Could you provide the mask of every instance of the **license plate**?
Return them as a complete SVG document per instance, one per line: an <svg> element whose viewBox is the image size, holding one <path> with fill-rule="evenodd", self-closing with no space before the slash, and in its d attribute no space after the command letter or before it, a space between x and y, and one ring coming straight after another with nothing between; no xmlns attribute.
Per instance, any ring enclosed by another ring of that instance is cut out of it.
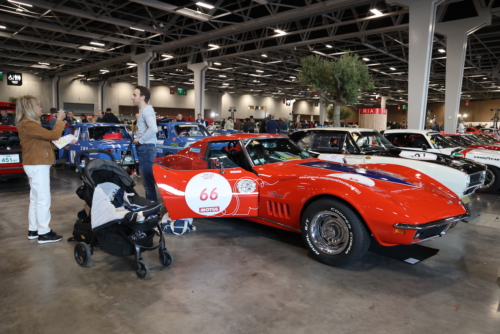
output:
<svg viewBox="0 0 500 334"><path fill-rule="evenodd" d="M133 164L134 162L133 155L132 157L132 153L129 149L129 151L121 151L121 160L122 160L124 165Z"/></svg>
<svg viewBox="0 0 500 334"><path fill-rule="evenodd" d="M0 162L1 164L14 163L19 163L20 161L19 154L10 154L6 155L0 155Z"/></svg>
<svg viewBox="0 0 500 334"><path fill-rule="evenodd" d="M462 200L464 204L467 204L471 202L470 196L466 196L460 199Z"/></svg>

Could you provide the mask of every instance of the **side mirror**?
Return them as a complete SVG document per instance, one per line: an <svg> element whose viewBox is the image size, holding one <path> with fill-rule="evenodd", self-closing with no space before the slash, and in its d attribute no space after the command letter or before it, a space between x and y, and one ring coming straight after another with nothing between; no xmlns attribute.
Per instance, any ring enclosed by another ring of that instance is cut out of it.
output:
<svg viewBox="0 0 500 334"><path fill-rule="evenodd" d="M422 144L422 148L423 150L427 150L428 148L429 147L425 144Z"/></svg>
<svg viewBox="0 0 500 334"><path fill-rule="evenodd" d="M221 174L225 174L224 166L222 160L221 162L219 157L212 157L214 158L210 158L214 167L220 167L220 172Z"/></svg>

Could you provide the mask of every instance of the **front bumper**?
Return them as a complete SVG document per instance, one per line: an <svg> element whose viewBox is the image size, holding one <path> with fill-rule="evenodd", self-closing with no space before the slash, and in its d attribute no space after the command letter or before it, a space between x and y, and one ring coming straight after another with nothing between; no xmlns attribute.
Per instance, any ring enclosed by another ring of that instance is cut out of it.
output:
<svg viewBox="0 0 500 334"><path fill-rule="evenodd" d="M406 230L415 231L412 243L418 243L440 237L446 234L449 229L455 227L458 222L471 216L468 208L466 213L461 215L423 224L415 225L399 223L394 224L394 228Z"/></svg>

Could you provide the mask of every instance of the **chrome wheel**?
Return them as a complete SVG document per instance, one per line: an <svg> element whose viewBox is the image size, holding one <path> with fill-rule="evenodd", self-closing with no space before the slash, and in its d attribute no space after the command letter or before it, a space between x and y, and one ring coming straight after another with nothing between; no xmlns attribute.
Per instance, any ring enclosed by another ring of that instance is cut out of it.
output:
<svg viewBox="0 0 500 334"><path fill-rule="evenodd" d="M495 175L490 169L486 169L486 175L484 185L481 186L481 189L486 189L490 187L495 183L496 179Z"/></svg>
<svg viewBox="0 0 500 334"><path fill-rule="evenodd" d="M348 246L350 235L348 225L348 223L345 218L334 212L330 211L322 211L315 215L312 220L310 226L310 236L315 247L320 251L328 255L334 255L340 253Z"/></svg>

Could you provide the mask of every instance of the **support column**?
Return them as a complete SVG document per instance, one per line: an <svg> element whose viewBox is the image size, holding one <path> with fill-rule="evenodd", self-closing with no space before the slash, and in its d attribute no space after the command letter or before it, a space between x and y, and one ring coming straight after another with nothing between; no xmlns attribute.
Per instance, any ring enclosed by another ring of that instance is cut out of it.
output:
<svg viewBox="0 0 500 334"><path fill-rule="evenodd" d="M479 8L476 2L477 17L476 17L436 24L436 32L447 36L446 43L446 80L445 103L444 133L456 133L462 87L464 66L466 51L468 35L487 25L491 24L491 11L487 8Z"/></svg>
<svg viewBox="0 0 500 334"><path fill-rule="evenodd" d="M150 64L152 60L156 57L154 52L149 51L144 53L133 56L131 58L137 65L137 69L138 85L150 88Z"/></svg>
<svg viewBox="0 0 500 334"><path fill-rule="evenodd" d="M210 65L207 61L205 61L198 63L192 63L188 64L188 69L192 70L194 74L195 111L195 118L199 113L204 118L204 108L205 102L204 104L205 94L205 75L206 71ZM221 111L221 117L222 115L222 109Z"/></svg>
<svg viewBox="0 0 500 334"><path fill-rule="evenodd" d="M424 129L425 124L430 68L435 23L436 7L445 0L397 0L396 3L409 7L409 25L409 73L408 77L409 87L408 92L409 96L408 101L408 129Z"/></svg>
<svg viewBox="0 0 500 334"><path fill-rule="evenodd" d="M104 100L105 92L107 81L100 81L98 85L98 101L97 110L94 110L94 113L96 116L98 111L99 110L105 111L104 104ZM117 112L119 111L114 111Z"/></svg>
<svg viewBox="0 0 500 334"><path fill-rule="evenodd" d="M320 98L319 105L319 125L321 126L325 122L326 114L326 106L325 106L323 98Z"/></svg>
<svg viewBox="0 0 500 334"><path fill-rule="evenodd" d="M53 107L57 109L58 110L60 109L59 104L59 96L60 98L59 85L60 78L59 76L55 76L52 80L52 104L51 108Z"/></svg>

